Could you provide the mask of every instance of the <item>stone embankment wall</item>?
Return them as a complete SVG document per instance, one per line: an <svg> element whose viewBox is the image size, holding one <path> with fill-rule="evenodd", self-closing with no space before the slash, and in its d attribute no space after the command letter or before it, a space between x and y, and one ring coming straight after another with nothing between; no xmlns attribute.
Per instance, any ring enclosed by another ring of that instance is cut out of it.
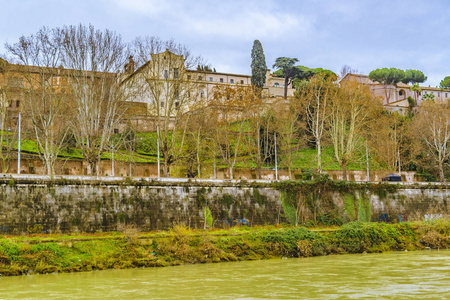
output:
<svg viewBox="0 0 450 300"><path fill-rule="evenodd" d="M216 180L207 180L199 181L164 179L134 180L118 177L105 177L59 176L51 178L44 176L17 175L13 176L5 175L0 181L0 232L18 234L34 232L89 232L117 230L125 224L135 226L142 231L146 231L167 229L178 224L183 224L192 228L204 228L203 207L208 206L216 223L231 222L235 219L247 218L251 224L275 224L284 220L278 191L268 188L260 188L234 184Z"/></svg>
<svg viewBox="0 0 450 300"><path fill-rule="evenodd" d="M125 225L137 227L140 231L146 231L167 229L175 225L183 224L192 228L204 228L203 207L208 206L214 219L214 226L221 227L225 223L232 223L233 220L247 218L252 225L274 224L287 222L280 199L280 192L270 187L270 181L254 181L248 182L216 180L154 179L111 177L57 176L52 178L45 176L17 175L2 175L0 179L0 234L18 234L44 232L89 232L118 230ZM447 201L450 197L448 185L418 185L414 186L404 186L392 194L378 195L368 195L371 209L371 219L377 222L380 215L387 214L394 216L401 214L409 216L422 217L426 214L448 214ZM336 192L332 199L344 216L346 201Z"/></svg>

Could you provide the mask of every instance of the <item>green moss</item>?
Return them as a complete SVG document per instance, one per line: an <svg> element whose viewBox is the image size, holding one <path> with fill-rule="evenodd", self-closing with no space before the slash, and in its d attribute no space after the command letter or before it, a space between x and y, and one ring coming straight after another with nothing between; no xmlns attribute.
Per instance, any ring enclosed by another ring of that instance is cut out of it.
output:
<svg viewBox="0 0 450 300"><path fill-rule="evenodd" d="M259 190L260 189L254 188L253 191L253 198L258 205L261 206L265 205L267 201L267 196L261 194Z"/></svg>
<svg viewBox="0 0 450 300"><path fill-rule="evenodd" d="M229 194L223 194L222 197L219 202L227 207L227 209L230 209L232 204L233 204L234 200L232 196Z"/></svg>
<svg viewBox="0 0 450 300"><path fill-rule="evenodd" d="M212 228L213 226L213 217L209 207L206 207L203 211L205 219L206 219L206 223L208 224L209 228Z"/></svg>
<svg viewBox="0 0 450 300"><path fill-rule="evenodd" d="M362 194L358 199L358 220L362 222L369 222L371 219L371 207L369 199L366 194Z"/></svg>
<svg viewBox="0 0 450 300"><path fill-rule="evenodd" d="M205 187L202 187L198 189L196 194L195 197L197 205L199 208L203 207L206 203L206 198L205 193L206 195L206 191Z"/></svg>
<svg viewBox="0 0 450 300"><path fill-rule="evenodd" d="M347 215L351 222L356 220L355 203L355 198L354 194L345 194L342 196L344 203L344 208Z"/></svg>

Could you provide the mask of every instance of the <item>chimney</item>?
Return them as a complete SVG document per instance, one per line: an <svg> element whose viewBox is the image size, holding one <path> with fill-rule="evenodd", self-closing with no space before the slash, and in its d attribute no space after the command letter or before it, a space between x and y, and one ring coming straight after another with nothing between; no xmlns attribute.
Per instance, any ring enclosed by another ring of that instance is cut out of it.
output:
<svg viewBox="0 0 450 300"><path fill-rule="evenodd" d="M133 61L133 56L130 56L129 58L129 62L125 65L124 69L124 73L127 74L132 74L134 72L135 64L134 59Z"/></svg>

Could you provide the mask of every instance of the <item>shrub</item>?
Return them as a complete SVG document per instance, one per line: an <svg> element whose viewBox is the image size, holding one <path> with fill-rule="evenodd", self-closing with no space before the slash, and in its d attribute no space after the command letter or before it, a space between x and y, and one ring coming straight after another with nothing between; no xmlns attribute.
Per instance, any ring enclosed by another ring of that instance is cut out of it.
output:
<svg viewBox="0 0 450 300"><path fill-rule="evenodd" d="M278 254L292 256L300 256L304 253L308 253L311 252L313 256L326 254L326 238L303 227L294 228L283 231L273 231L262 237L263 242L270 244L269 247ZM299 243L299 241L307 241L311 244L311 249L308 249L307 243Z"/></svg>

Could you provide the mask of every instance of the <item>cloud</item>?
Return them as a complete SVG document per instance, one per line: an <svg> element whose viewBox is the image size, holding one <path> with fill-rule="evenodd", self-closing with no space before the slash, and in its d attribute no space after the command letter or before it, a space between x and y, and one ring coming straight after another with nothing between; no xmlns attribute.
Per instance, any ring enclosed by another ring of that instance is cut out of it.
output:
<svg viewBox="0 0 450 300"><path fill-rule="evenodd" d="M163 15L171 11L173 5L171 1L149 0L114 0L115 4L121 8L125 10L136 14L154 16Z"/></svg>
<svg viewBox="0 0 450 300"><path fill-rule="evenodd" d="M250 40L263 38L274 39L285 38L291 31L291 29L295 29L297 35L307 37L312 27L312 21L305 17L301 16L295 16L285 13L281 13L269 14L265 12L251 12L240 12L234 12L232 17L226 16L222 16L203 19L192 20L188 25L186 31L193 31L203 36L216 36L241 40Z"/></svg>

